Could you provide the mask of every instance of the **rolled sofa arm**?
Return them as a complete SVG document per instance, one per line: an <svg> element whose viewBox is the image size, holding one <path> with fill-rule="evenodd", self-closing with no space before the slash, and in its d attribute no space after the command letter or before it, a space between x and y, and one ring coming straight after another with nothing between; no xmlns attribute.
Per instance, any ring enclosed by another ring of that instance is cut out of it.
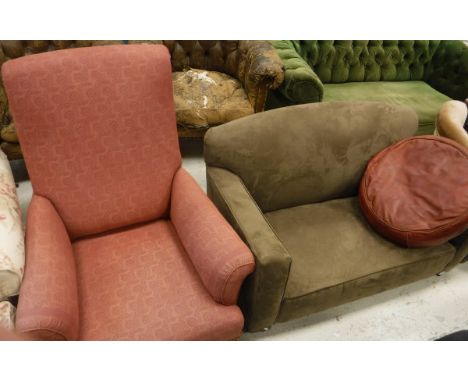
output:
<svg viewBox="0 0 468 382"><path fill-rule="evenodd" d="M26 235L26 266L24 279L21 288L16 317L16 328L18 333L22 333L33 339L44 339L77 340L79 333L79 310L77 281L74 255L68 234L62 221L51 202L43 197L34 194L28 212Z"/></svg>
<svg viewBox="0 0 468 382"><path fill-rule="evenodd" d="M291 263L291 258L287 251L272 229L257 205L238 176L227 170L214 167L207 167L207 175L208 195L225 217L248 245L254 255L256 264L254 273L248 277L241 293L240 305L244 312L247 328L251 331L258 331L271 326L275 321L278 314L285 290Z"/></svg>
<svg viewBox="0 0 468 382"><path fill-rule="evenodd" d="M284 80L278 91L290 101L294 104L300 104L318 102L322 101L324 88L322 83L319 77L297 51L292 41L288 40L271 41L283 62L285 70Z"/></svg>
<svg viewBox="0 0 468 382"><path fill-rule="evenodd" d="M239 50L240 50L242 59L239 65L238 73L238 77L245 89L248 97L256 112L263 111L268 90L278 88L284 80L284 72L282 60L278 55L276 50L269 41L257 41L247 40L240 42Z"/></svg>
<svg viewBox="0 0 468 382"><path fill-rule="evenodd" d="M449 263L444 270L446 272L453 268L465 259L468 255L468 230L457 237L450 241L454 245L456 249L455 254L453 258Z"/></svg>
<svg viewBox="0 0 468 382"><path fill-rule="evenodd" d="M170 212L171 220L182 243L208 291L216 301L225 305L232 305L236 304L241 286L246 277L254 270L255 264L253 256L249 249L223 217L194 180L184 169L180 168L174 178L171 199L171 207Z"/></svg>
<svg viewBox="0 0 468 382"><path fill-rule="evenodd" d="M464 101L468 96L468 43L463 41L455 40L441 41L441 42L426 70L426 81L437 90L456 100Z"/></svg>

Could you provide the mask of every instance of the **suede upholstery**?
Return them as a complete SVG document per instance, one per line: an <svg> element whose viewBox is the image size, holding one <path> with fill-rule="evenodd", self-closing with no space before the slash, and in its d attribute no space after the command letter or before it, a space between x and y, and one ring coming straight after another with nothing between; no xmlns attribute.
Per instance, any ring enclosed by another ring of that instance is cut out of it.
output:
<svg viewBox="0 0 468 382"><path fill-rule="evenodd" d="M442 93L448 97L462 100L468 96L468 45L462 41L408 40L337 40L333 41L317 40L300 41L282 40L272 42L283 60L285 68L285 80L277 91L269 92L269 107L274 107L313 102L346 100L351 101L381 101L412 106L420 118L421 130L417 134L425 134L428 130L423 128L430 122L433 128L436 114L441 105L447 98L435 103ZM410 87L413 81L423 81L431 86L415 88L409 100L404 99L408 88L402 86L395 97L395 88L390 86L390 82L408 82ZM369 82L382 82L376 98L371 88L367 87L359 91L354 88ZM432 104L424 106L424 101L417 102L417 98L433 98ZM334 98L334 94L328 95L329 89L341 93L343 98ZM432 111L429 116L431 120L427 120L427 108ZM345 84L353 84L352 88ZM330 83L333 87L327 88Z"/></svg>
<svg viewBox="0 0 468 382"><path fill-rule="evenodd" d="M284 321L310 313L319 311L394 287L442 272L446 264L453 258L455 250L450 244L424 249L406 249L393 244L374 232L367 222L360 209L358 198L350 197L274 211L266 214L267 218L292 257L292 264L278 321Z"/></svg>
<svg viewBox="0 0 468 382"><path fill-rule="evenodd" d="M240 303L244 312L247 330L257 331L270 326L275 322L292 319L439 273L461 260L461 250L448 243L429 249L409 249L400 247L379 236L367 223L360 210L357 198L360 179L370 158L383 149L414 134L417 128L417 115L407 107L371 102L337 102L300 105L278 109L240 119L212 129L206 134L204 151L207 168L208 195L251 249L256 261L255 271L247 279L241 291Z"/></svg>
<svg viewBox="0 0 468 382"><path fill-rule="evenodd" d="M205 160L209 166L224 168L238 175L243 181L250 194L264 212L338 198L356 195L368 159L382 149L406 136L416 122L416 116L409 108L377 103L365 103L340 102L303 105L276 110L238 120L213 129L214 133L207 135L205 139ZM278 126L283 126L284 132L280 131Z"/></svg>
<svg viewBox="0 0 468 382"><path fill-rule="evenodd" d="M40 339L208 339L233 339L240 336L243 324L242 312L235 304L243 279L253 270L254 262L249 250L181 166L172 93L169 53L164 46L139 45L92 47L33 55L9 61L2 69L13 115L21 138L34 192L28 216L25 278L21 289L17 315L18 331ZM58 145L45 148L44 134ZM133 129L135 139L129 142L126 138L129 129Z"/></svg>

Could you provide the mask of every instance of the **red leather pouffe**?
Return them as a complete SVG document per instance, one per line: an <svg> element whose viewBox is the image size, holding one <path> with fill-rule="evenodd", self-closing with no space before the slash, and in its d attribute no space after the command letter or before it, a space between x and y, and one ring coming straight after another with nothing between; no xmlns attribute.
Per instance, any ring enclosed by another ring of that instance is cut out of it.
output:
<svg viewBox="0 0 468 382"><path fill-rule="evenodd" d="M372 158L361 181L359 194L362 211L373 228L389 240L406 247L422 247L439 245L458 235L468 228L468 150L450 139L433 136L418 136L403 140L387 148Z"/></svg>

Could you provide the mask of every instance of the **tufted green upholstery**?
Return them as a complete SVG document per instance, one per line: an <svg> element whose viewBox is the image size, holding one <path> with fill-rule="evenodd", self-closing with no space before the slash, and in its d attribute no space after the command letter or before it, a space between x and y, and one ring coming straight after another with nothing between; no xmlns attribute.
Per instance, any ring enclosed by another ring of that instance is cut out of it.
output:
<svg viewBox="0 0 468 382"><path fill-rule="evenodd" d="M338 84L324 84L324 94L323 101L327 102L332 101L347 101L350 99L361 101L377 101L409 106L418 113L418 134L433 134L434 130L434 125L440 105L451 99L443 94L433 89L426 83L422 81L376 81L374 82L353 82Z"/></svg>
<svg viewBox="0 0 468 382"><path fill-rule="evenodd" d="M285 68L285 80L279 89L269 95L268 108L327 100L369 100L403 104L413 107L420 119L420 127L418 134L427 133L433 129L436 115L439 108L448 98L463 99L468 97L468 45L461 41L411 40L280 40L273 43L283 61ZM379 83L378 93L373 93L370 86L359 88L359 83ZM402 82L404 86L394 86L396 82ZM355 83L351 87L348 83Z"/></svg>

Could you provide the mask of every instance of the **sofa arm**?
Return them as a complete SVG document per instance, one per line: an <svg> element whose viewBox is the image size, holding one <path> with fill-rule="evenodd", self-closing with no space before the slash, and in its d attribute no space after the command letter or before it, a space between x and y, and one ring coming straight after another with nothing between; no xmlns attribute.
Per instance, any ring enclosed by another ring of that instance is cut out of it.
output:
<svg viewBox="0 0 468 382"><path fill-rule="evenodd" d="M300 104L318 102L322 101L324 88L322 83L319 77L297 51L292 41L286 40L272 41L272 42L283 62L285 70L284 81L278 90L290 101L294 104Z"/></svg>
<svg viewBox="0 0 468 382"><path fill-rule="evenodd" d="M468 229L465 232L450 241L454 245L456 249L455 255L451 261L447 265L444 270L446 272L453 268L465 259L468 255Z"/></svg>
<svg viewBox="0 0 468 382"><path fill-rule="evenodd" d="M285 290L291 263L291 257L268 223L263 214L238 176L227 170L208 166L207 173L208 195L226 218L249 246L255 258L255 271L247 280L241 295L240 304L244 311L246 326L250 331L258 331L271 326L275 321L278 314Z"/></svg>
<svg viewBox="0 0 468 382"><path fill-rule="evenodd" d="M432 87L454 99L464 101L468 96L468 43L456 40L450 41L441 41L440 44L426 70L426 80Z"/></svg>
<svg viewBox="0 0 468 382"><path fill-rule="evenodd" d="M184 247L192 261L203 283L216 302L228 305L236 304L241 286L246 277L253 271L255 265L253 257L250 251L223 217L194 180L182 167L176 174L173 182L171 198L171 207L170 212L171 220Z"/></svg>
<svg viewBox="0 0 468 382"><path fill-rule="evenodd" d="M24 334L33 339L58 339L77 340L79 332L79 312L77 280L74 255L68 234L62 221L51 202L43 197L34 195L28 210L26 233L26 266L24 278L21 288L16 318L16 327L18 332Z"/></svg>
<svg viewBox="0 0 468 382"><path fill-rule="evenodd" d="M254 108L255 112L263 111L268 90L278 88L284 79L283 66L282 62L275 49L269 41L241 41L239 48L242 58L238 70L238 77L245 89L249 99Z"/></svg>

